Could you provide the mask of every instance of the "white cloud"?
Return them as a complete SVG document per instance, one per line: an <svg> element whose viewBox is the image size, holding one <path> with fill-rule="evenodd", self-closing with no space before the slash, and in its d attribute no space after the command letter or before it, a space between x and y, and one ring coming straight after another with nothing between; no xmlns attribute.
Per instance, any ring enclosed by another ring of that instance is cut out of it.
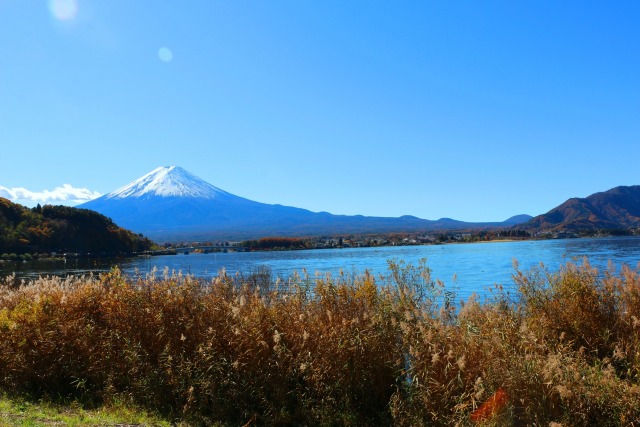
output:
<svg viewBox="0 0 640 427"><path fill-rule="evenodd" d="M42 204L59 204L73 206L92 200L101 196L100 193L83 188L75 188L68 184L64 184L60 187L57 187L52 190L44 190L40 192L32 191L20 187L10 188L0 186L0 196L8 199L13 202L32 207L39 203Z"/></svg>

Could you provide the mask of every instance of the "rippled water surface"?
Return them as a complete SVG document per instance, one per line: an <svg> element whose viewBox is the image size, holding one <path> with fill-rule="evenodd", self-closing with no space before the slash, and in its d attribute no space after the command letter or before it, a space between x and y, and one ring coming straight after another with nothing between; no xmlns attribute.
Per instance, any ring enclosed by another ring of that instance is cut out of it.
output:
<svg viewBox="0 0 640 427"><path fill-rule="evenodd" d="M441 279L447 287L455 288L461 297L466 297L474 292L484 295L493 284L512 285L513 259L518 260L521 270L543 263L551 269L556 269L568 261L579 260L587 255L592 265L605 268L610 260L617 268L623 263L635 268L640 260L640 237L617 237L612 238L601 238L458 244L372 248L355 248L276 252L239 252L159 256L117 260L68 261L44 264L0 265L0 274L6 274L16 269L21 277L36 276L40 274L72 274L107 271L115 263L127 274L146 274L155 268L162 271L165 267L204 278L211 278L224 268L229 273L247 273L261 266L269 267L275 276L288 276L295 271L301 272L305 268L309 275L330 273L337 274L342 270L348 273L369 271L376 274L387 273L387 261L391 259L400 260L417 265L420 259L426 258L434 279Z"/></svg>

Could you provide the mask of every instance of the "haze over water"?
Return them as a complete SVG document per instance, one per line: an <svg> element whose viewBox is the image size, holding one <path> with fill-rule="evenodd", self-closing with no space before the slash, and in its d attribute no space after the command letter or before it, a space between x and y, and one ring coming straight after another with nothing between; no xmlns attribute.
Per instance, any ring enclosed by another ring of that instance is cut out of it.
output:
<svg viewBox="0 0 640 427"><path fill-rule="evenodd" d="M488 290L496 284L512 287L513 259L517 260L523 272L542 263L554 271L569 261L581 262L583 257L588 257L591 264L602 269L611 261L618 270L623 263L635 269L640 261L640 237L600 238L459 244L362 248L329 249L275 252L238 252L147 257L141 257L119 261L120 268L127 274L133 275L138 274L145 275L156 268L160 275L166 266L171 271L178 271L205 279L212 279L223 267L230 275L239 272L245 274L263 266L268 267L274 276L287 277L295 271L301 272L304 268L312 279L317 274L338 274L341 270L348 274L353 272L362 273L366 270L377 275L387 273L388 260L393 259L417 265L420 259L426 258L428 267L432 270L432 278L442 280L448 289L455 290L460 298L465 299L475 292L481 297L488 294ZM93 260L91 266L71 260L65 264L39 271L26 264L18 265L20 277L34 277L40 274L57 274L107 271L114 262ZM10 265L2 265L0 269L0 274L9 274Z"/></svg>

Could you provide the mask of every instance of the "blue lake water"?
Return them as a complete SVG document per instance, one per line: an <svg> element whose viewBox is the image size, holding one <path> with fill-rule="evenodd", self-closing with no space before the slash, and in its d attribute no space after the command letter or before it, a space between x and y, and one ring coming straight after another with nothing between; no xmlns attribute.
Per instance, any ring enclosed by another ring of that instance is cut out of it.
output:
<svg viewBox="0 0 640 427"><path fill-rule="evenodd" d="M342 270L348 273L368 271L377 275L387 273L387 261L391 259L400 260L417 265L420 259L426 258L434 279L442 280L446 286L456 290L460 298L465 298L474 292L482 296L497 283L508 287L512 285L513 259L518 260L521 269L525 270L542 263L554 271L568 261L580 260L586 256L592 265L603 268L611 261L618 269L623 263L635 269L640 261L640 237L613 237L609 238L597 238L437 245L331 249L277 252L239 252L159 256L119 260L117 263L126 274L146 274L155 268L161 272L166 266L171 271L178 271L207 279L214 277L223 267L230 275L237 272L248 273L262 266L270 268L274 276L287 277L295 271L300 272L305 269L310 276L329 273L337 274ZM98 272L108 270L114 261L92 261L92 265L69 261L64 265L52 265L47 271L26 269L17 273L23 277L44 274L82 273L88 271ZM8 274L11 266L0 266L0 274Z"/></svg>

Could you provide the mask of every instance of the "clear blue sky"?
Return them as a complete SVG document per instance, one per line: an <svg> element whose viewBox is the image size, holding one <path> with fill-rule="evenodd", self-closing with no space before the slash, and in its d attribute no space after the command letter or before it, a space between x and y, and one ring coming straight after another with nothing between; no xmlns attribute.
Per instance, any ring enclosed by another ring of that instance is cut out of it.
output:
<svg viewBox="0 0 640 427"><path fill-rule="evenodd" d="M391 216L409 214L429 219L448 217L470 221L501 220L518 213L541 214L572 196L581 197L619 185L640 185L640 1L406 1L260 1L0 0L0 186L41 191L67 184L105 194L162 165L179 165L226 191L261 202L281 204L334 213Z"/></svg>

